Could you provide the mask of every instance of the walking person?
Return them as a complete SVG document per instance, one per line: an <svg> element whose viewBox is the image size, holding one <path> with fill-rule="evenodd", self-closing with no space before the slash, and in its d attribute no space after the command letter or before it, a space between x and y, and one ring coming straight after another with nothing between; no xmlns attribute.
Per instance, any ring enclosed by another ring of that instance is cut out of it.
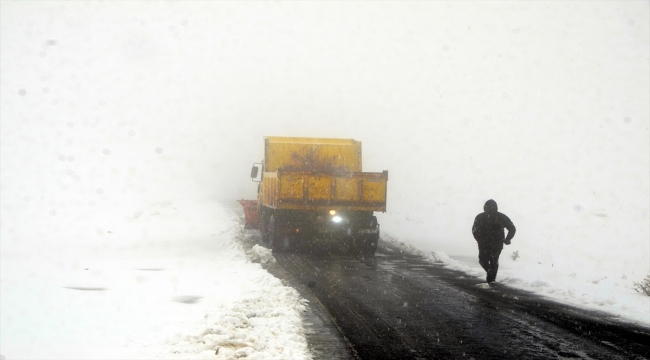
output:
<svg viewBox="0 0 650 360"><path fill-rule="evenodd" d="M479 262L482 267L487 273L486 281L489 285L495 282L498 269L498 260L504 244L509 245L516 232L515 226L512 222L505 214L498 212L497 203L491 199L484 204L484 212L477 215L472 228L472 232L474 237L477 242L479 250ZM508 230L508 234L504 237L504 228Z"/></svg>

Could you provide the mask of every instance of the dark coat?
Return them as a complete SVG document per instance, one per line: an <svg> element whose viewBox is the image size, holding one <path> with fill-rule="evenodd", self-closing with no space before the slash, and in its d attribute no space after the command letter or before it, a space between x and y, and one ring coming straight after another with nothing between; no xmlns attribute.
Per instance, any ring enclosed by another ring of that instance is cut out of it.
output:
<svg viewBox="0 0 650 360"><path fill-rule="evenodd" d="M492 245L501 248L503 247L503 243L509 244L511 239L515 236L516 229L513 223L505 214L498 212L497 203L493 200L488 200L484 207L484 212L477 215L474 222L472 229L473 236L480 245ZM504 238L504 228L508 230L508 234Z"/></svg>

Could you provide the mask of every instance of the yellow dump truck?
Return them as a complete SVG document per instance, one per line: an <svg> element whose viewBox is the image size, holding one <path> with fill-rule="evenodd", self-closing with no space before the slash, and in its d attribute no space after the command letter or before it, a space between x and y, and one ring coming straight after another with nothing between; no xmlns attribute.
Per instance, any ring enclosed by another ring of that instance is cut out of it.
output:
<svg viewBox="0 0 650 360"><path fill-rule="evenodd" d="M246 213L247 227L260 229L263 239L274 251L292 248L297 242L313 239L332 239L340 242L350 250L374 255L379 237L379 225L373 211L385 212L388 172L384 171L380 173L362 172L362 161L361 142L349 139L278 137L264 137L264 162L254 164L251 173L253 181L259 182L257 204L249 203Z"/></svg>

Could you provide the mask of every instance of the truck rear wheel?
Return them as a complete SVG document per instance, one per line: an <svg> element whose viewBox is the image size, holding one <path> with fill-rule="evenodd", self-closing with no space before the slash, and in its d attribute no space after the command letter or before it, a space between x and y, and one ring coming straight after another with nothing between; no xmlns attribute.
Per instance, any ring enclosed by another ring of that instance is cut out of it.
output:
<svg viewBox="0 0 650 360"><path fill-rule="evenodd" d="M379 225L376 216L371 216L370 221L370 228L377 231L377 235L370 238L365 239L363 246L363 255L374 255L376 251L378 245L379 235Z"/></svg>
<svg viewBox="0 0 650 360"><path fill-rule="evenodd" d="M374 237L360 237L354 238L349 242L348 252L352 255L370 256L375 254L377 247L378 242L378 238Z"/></svg>
<svg viewBox="0 0 650 360"><path fill-rule="evenodd" d="M274 251L282 251L290 249L290 240L281 234L279 230L279 226L275 216L271 215L268 226L268 240L270 248Z"/></svg>
<svg viewBox="0 0 650 360"><path fill-rule="evenodd" d="M366 255L370 256L375 254L378 244L378 237L374 237L371 239L366 239L363 245L363 247L362 251L363 255Z"/></svg>
<svg viewBox="0 0 650 360"><path fill-rule="evenodd" d="M274 215L271 215L270 219L268 223L267 233L268 233L267 237L268 243L271 249L275 251L280 250L279 248L280 242L278 229L275 217Z"/></svg>
<svg viewBox="0 0 650 360"><path fill-rule="evenodd" d="M262 243L266 245L270 244L269 243L269 217L264 212L261 217L260 228Z"/></svg>
<svg viewBox="0 0 650 360"><path fill-rule="evenodd" d="M349 244L348 249L348 253L352 255L357 255L362 252L363 239L358 237L353 237L348 244Z"/></svg>

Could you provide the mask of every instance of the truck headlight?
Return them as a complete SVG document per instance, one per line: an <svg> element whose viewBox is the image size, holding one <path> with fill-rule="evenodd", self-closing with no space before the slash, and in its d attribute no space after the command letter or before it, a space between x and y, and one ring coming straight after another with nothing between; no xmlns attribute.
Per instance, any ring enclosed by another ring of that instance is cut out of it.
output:
<svg viewBox="0 0 650 360"><path fill-rule="evenodd" d="M332 219L333 222L338 223L342 221L342 218L339 216L334 216Z"/></svg>

